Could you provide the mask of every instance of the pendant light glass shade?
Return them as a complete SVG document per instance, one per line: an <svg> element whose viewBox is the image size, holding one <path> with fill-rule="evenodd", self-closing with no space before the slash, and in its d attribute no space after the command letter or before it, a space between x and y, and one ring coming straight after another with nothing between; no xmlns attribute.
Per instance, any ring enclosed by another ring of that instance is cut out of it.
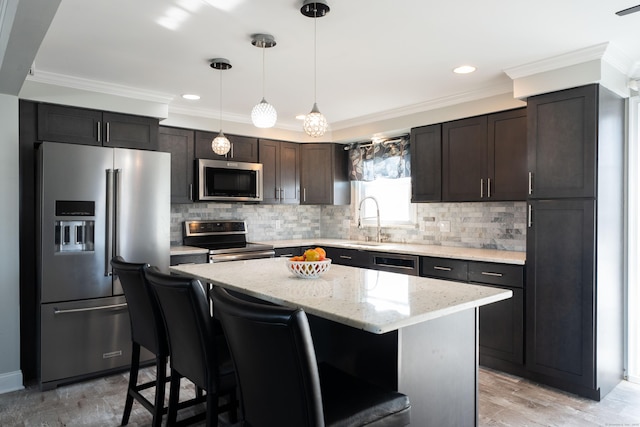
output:
<svg viewBox="0 0 640 427"><path fill-rule="evenodd" d="M219 120L220 130L218 136L212 140L211 145L212 150L215 154L223 156L230 152L231 144L227 137L224 134L221 128L222 120L222 71L229 69L232 67L229 61L224 58L217 58L212 61L210 65L211 67L220 71L220 86L219 97L220 101L219 116Z"/></svg>
<svg viewBox="0 0 640 427"><path fill-rule="evenodd" d="M320 137L324 135L327 130L328 126L328 122L323 114L319 112L316 102L313 107L310 113L306 115L303 124L303 128L306 134L312 137Z"/></svg>
<svg viewBox="0 0 640 427"><path fill-rule="evenodd" d="M269 128L274 126L277 120L277 113L274 107L270 104L263 98L262 98L261 102L255 105L252 110L251 114L251 118L254 125L259 128Z"/></svg>
<svg viewBox="0 0 640 427"><path fill-rule="evenodd" d="M226 155L230 150L230 142L227 137L223 133L221 129L218 136L214 138L211 144L214 153L220 155Z"/></svg>
<svg viewBox="0 0 640 427"><path fill-rule="evenodd" d="M314 18L314 103L311 112L304 117L303 128L306 134L312 137L320 137L324 135L328 128L328 123L325 117L319 110L317 106L317 18L324 16L331 10L325 0L306 0L300 10L303 15L309 17Z"/></svg>

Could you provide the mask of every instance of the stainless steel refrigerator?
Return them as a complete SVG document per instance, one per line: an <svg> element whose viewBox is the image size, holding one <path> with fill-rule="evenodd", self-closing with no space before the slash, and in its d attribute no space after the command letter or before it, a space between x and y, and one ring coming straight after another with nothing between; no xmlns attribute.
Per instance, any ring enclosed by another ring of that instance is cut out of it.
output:
<svg viewBox="0 0 640 427"><path fill-rule="evenodd" d="M39 376L41 389L46 390L58 385L124 367L130 363L131 353L130 328L126 302L120 283L112 274L110 259L117 254L130 262L146 262L168 272L170 236L170 153L45 142L38 149L38 286L40 306L39 333Z"/></svg>

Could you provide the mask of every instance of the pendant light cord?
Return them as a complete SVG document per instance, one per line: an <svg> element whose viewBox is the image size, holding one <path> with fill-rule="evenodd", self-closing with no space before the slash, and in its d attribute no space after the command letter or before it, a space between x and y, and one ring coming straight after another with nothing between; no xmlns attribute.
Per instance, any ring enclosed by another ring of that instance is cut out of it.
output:
<svg viewBox="0 0 640 427"><path fill-rule="evenodd" d="M314 5L314 104L317 103L317 5Z"/></svg>
<svg viewBox="0 0 640 427"><path fill-rule="evenodd" d="M222 69L219 70L220 75L219 79L220 81L219 100L219 124L220 132L222 132L222 73Z"/></svg>
<svg viewBox="0 0 640 427"><path fill-rule="evenodd" d="M263 49L262 62L262 95L263 101L265 98L265 83L266 79L265 74L265 52L266 48L263 44L262 51Z"/></svg>

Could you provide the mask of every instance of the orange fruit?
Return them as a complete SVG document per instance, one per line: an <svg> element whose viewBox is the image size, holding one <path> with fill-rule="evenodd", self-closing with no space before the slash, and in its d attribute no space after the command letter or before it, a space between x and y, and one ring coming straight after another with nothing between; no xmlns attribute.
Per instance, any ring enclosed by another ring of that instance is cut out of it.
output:
<svg viewBox="0 0 640 427"><path fill-rule="evenodd" d="M319 261L321 256L319 252L314 249L307 249L304 254L306 262L307 261Z"/></svg>
<svg viewBox="0 0 640 427"><path fill-rule="evenodd" d="M324 260L326 257L326 252L323 248L319 247L316 247L315 250L317 252L320 254L320 260Z"/></svg>

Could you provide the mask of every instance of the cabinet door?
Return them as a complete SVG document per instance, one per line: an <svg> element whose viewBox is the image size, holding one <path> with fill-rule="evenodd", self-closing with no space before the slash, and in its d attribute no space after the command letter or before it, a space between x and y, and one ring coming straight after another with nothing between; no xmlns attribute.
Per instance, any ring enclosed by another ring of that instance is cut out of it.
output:
<svg viewBox="0 0 640 427"><path fill-rule="evenodd" d="M523 289L503 287L503 289L510 289L513 293L512 298L483 306L479 308L479 349L481 356L485 355L519 364L524 364L524 294Z"/></svg>
<svg viewBox="0 0 640 427"><path fill-rule="evenodd" d="M153 118L105 112L102 117L103 141L103 146L111 147L137 149L154 150L158 150L158 134L159 124L157 119Z"/></svg>
<svg viewBox="0 0 640 427"><path fill-rule="evenodd" d="M280 144L278 141L264 140L259 140L259 160L263 165L263 199L262 203L269 204L279 203L280 193L279 185L280 163Z"/></svg>
<svg viewBox="0 0 640 427"><path fill-rule="evenodd" d="M487 194L489 200L522 200L526 200L528 188L527 165L527 129L526 108L488 115L488 173Z"/></svg>
<svg viewBox="0 0 640 427"><path fill-rule="evenodd" d="M591 85L532 97L527 100L528 138L528 155L529 171L532 175L532 198L595 197L596 140L597 136L597 85Z"/></svg>
<svg viewBox="0 0 640 427"><path fill-rule="evenodd" d="M532 371L572 384L590 388L595 388L594 308L594 268L595 202L590 200L546 200L531 202L531 225L527 232L526 323L527 356L526 366Z"/></svg>
<svg viewBox="0 0 640 427"><path fill-rule="evenodd" d="M301 185L302 189L301 204L331 204L333 199L333 167L332 144L314 144L303 144L301 154Z"/></svg>
<svg viewBox="0 0 640 427"><path fill-rule="evenodd" d="M286 204L300 204L300 145L296 143L281 142L280 159L280 202Z"/></svg>
<svg viewBox="0 0 640 427"><path fill-rule="evenodd" d="M487 116L481 116L452 122L444 123L442 130L443 160L443 186L442 195L443 201L476 201L485 200L487 196L486 186L487 182Z"/></svg>
<svg viewBox="0 0 640 427"><path fill-rule="evenodd" d="M411 132L411 137L410 147L412 168L411 166L412 203L421 202L441 201L442 196L442 180L441 176L442 170L442 149L441 140L442 126L439 124L412 129Z"/></svg>
<svg viewBox="0 0 640 427"><path fill-rule="evenodd" d="M159 151L171 153L171 203L189 203L193 201L194 159L194 133L192 130L164 127L160 127L159 132Z"/></svg>
<svg viewBox="0 0 640 427"><path fill-rule="evenodd" d="M225 134L231 144L230 151L225 155L218 155L213 152L211 148L211 143L214 138L218 136L218 132L214 132L196 131L195 136L195 146L196 158L220 160L232 160L242 162L247 162L254 163L258 161L258 140L256 138Z"/></svg>
<svg viewBox="0 0 640 427"><path fill-rule="evenodd" d="M39 141L47 141L101 146L102 142L101 122L102 118L102 112L100 111L78 108L47 104L38 104L38 126L37 133Z"/></svg>

